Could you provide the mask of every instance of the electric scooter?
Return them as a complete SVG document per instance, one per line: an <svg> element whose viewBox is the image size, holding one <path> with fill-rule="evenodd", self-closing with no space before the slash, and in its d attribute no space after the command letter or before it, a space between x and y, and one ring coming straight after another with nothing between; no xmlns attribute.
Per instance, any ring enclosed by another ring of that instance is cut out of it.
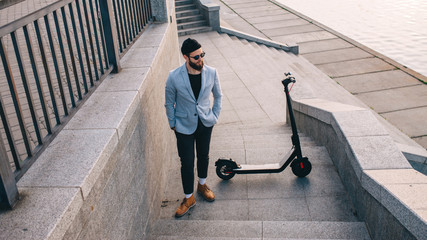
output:
<svg viewBox="0 0 427 240"><path fill-rule="evenodd" d="M239 164L230 158L220 158L215 162L217 176L224 180L229 180L236 174L250 174L273 173L277 173L281 172L290 164L294 174L299 177L306 177L311 171L312 167L310 162L307 157L302 156L300 141L298 134L290 98L288 87L289 83L296 83L295 78L291 76L291 73L285 73L286 78L282 82L286 96L287 104L292 131L292 135L291 139L293 145L291 149L279 163L254 165Z"/></svg>

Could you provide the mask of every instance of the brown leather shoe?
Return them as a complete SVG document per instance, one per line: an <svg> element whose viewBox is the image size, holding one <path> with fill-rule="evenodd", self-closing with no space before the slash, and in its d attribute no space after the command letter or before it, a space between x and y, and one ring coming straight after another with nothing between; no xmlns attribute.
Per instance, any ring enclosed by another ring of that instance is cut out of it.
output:
<svg viewBox="0 0 427 240"><path fill-rule="evenodd" d="M207 184L202 185L201 186L199 182L198 185L197 190L207 201L211 202L215 200L215 196L213 192L211 191L207 185Z"/></svg>
<svg viewBox="0 0 427 240"><path fill-rule="evenodd" d="M181 217L187 213L189 209L196 205L195 199L193 194L190 198L184 198L180 206L176 211L175 217Z"/></svg>

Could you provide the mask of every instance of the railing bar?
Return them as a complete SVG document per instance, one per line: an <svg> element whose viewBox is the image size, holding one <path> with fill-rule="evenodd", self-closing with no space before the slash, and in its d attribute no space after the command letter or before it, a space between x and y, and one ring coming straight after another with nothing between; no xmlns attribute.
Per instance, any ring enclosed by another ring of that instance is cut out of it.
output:
<svg viewBox="0 0 427 240"><path fill-rule="evenodd" d="M2 120L4 131L5 131L8 142L9 147L10 147L14 162L15 165L19 165L19 156L16 149L14 140L10 130L10 126L7 117L7 113L5 112L5 108L2 100L0 95L0 116ZM2 160L3 161L7 161L9 164L9 160L3 159Z"/></svg>
<svg viewBox="0 0 427 240"><path fill-rule="evenodd" d="M123 18L124 26L123 25L125 32L126 42L125 49L130 43L129 38L128 27L126 19L125 8L124 0L121 0L122 6L121 11L122 9L122 14Z"/></svg>
<svg viewBox="0 0 427 240"><path fill-rule="evenodd" d="M49 42L52 57L54 64L58 85L60 92L62 102L63 106L64 114L66 117L68 114L68 110L62 83L61 79L61 75L60 73L56 55L56 52L54 46L48 18L47 14L46 16L44 16L45 25ZM60 124L60 119L58 111L54 112L57 114L56 117L57 124ZM62 44L62 40L61 39L60 44Z"/></svg>
<svg viewBox="0 0 427 240"><path fill-rule="evenodd" d="M134 24L132 20L132 16L131 11L128 10L131 8L130 4L128 4L129 0L127 1L125 1L126 9L126 15L129 23L128 24L130 39L131 41L129 42L133 42L132 41L135 37L133 29L134 28Z"/></svg>
<svg viewBox="0 0 427 240"><path fill-rule="evenodd" d="M137 5L137 14L139 26L139 31L140 31L144 28L142 18L143 12L142 5L140 0L135 0Z"/></svg>
<svg viewBox="0 0 427 240"><path fill-rule="evenodd" d="M120 27L121 35L118 35L122 37L123 43L123 50L122 48L121 53L126 47L126 38L124 26L123 22L122 11L121 11L122 9L120 5L120 0L118 0L116 1L117 5L120 23Z"/></svg>
<svg viewBox="0 0 427 240"><path fill-rule="evenodd" d="M137 29L137 23L135 19L135 11L134 0L129 0L129 12L132 23L132 29L133 37L134 39L137 35L138 30Z"/></svg>
<svg viewBox="0 0 427 240"><path fill-rule="evenodd" d="M72 65L73 72L75 80L77 93L78 95L78 100L80 100L83 98L82 97L79 80L78 77L77 69L74 56L74 52L73 47L71 41L71 37L70 37L68 24L66 18L65 12L65 8L63 7L62 6L61 10L64 26L65 31L67 40L68 48Z"/></svg>
<svg viewBox="0 0 427 240"><path fill-rule="evenodd" d="M140 0L143 5L143 25L145 26L147 24L148 20L148 15L147 8L145 0Z"/></svg>
<svg viewBox="0 0 427 240"><path fill-rule="evenodd" d="M72 5L72 3L68 4L72 27L73 30L75 43L77 52L78 60L80 67L83 85L84 86L85 94L89 93L88 92L88 88L87 84L86 75L83 63L83 60L80 47L80 43L78 35L77 30L76 24L74 16L74 11ZM77 79L79 78L76 78L76 85L78 85L77 89L80 93L79 98L80 101L82 99L80 87L80 83Z"/></svg>
<svg viewBox="0 0 427 240"><path fill-rule="evenodd" d="M119 24L118 14L116 3L118 2L113 0L112 3L114 11L115 20L116 24L116 28L119 44L120 52L123 52L122 42L120 33Z"/></svg>
<svg viewBox="0 0 427 240"><path fill-rule="evenodd" d="M0 97L1 116L3 124L4 129L7 137L11 152L16 168L19 169L20 167L20 158L17 150L15 144L15 142L12 135L9 127L8 120L7 116L4 110L3 103L1 100L2 98ZM6 77L9 83L9 87L10 87L12 82L12 85L11 92L12 96L16 96L16 89L14 83L12 71L10 68L10 66L5 50L3 43L2 38L0 38L0 55L2 59L3 65L5 71ZM19 103L18 105L18 110L19 108ZM16 109L16 104L15 106L15 111Z"/></svg>
<svg viewBox="0 0 427 240"><path fill-rule="evenodd" d="M134 13L135 24L137 31L138 34L141 30L140 19L139 18L139 8L138 1L136 0L131 0L133 1L134 9L133 7Z"/></svg>
<svg viewBox="0 0 427 240"><path fill-rule="evenodd" d="M133 9L132 13L133 17L134 29L135 36L138 35L139 31L139 29L137 17L136 10L137 12L137 7L135 3L135 0L131 0L132 9L131 7L132 11Z"/></svg>
<svg viewBox="0 0 427 240"><path fill-rule="evenodd" d="M50 75L50 71L48 65L45 50L43 44L39 27L37 19L34 23L36 33L38 41L43 64L46 77L47 85L48 83L49 92L52 103L52 105L57 124L60 124L60 120L56 102L55 95L52 84L52 80ZM51 134L50 122L49 124L49 128L48 133Z"/></svg>
<svg viewBox="0 0 427 240"><path fill-rule="evenodd" d="M148 9L147 7L148 15L148 21L151 21L152 17L151 5L151 1L147 0L146 0L148 3Z"/></svg>
<svg viewBox="0 0 427 240"><path fill-rule="evenodd" d="M35 109L32 95L30 87L28 82L28 78L26 72L24 68L24 64L22 60L21 55L19 48L16 33L14 37L12 37L12 41L14 42L14 46L17 59L19 68L20 69L21 77L26 95L27 100L33 123L34 129L36 133L38 143L42 145L42 140L38 121L38 117L36 112ZM27 26L24 26L23 29L24 34L30 59L32 65L35 66L34 59L34 55L32 49L31 43L28 41L29 39L28 33ZM38 75L37 70L34 74L36 78ZM33 70L34 72L34 67Z"/></svg>
<svg viewBox="0 0 427 240"><path fill-rule="evenodd" d="M135 7L134 0L130 0L129 3L129 7L130 13L132 20L132 25L134 39L138 34L137 25L137 22L135 16Z"/></svg>
<svg viewBox="0 0 427 240"><path fill-rule="evenodd" d="M53 13L55 25L61 53L62 58L67 82L68 88L69 93L72 106L72 107L76 107L73 90L70 77L70 74L68 70L68 63L67 61L61 34L59 23L57 16L57 11L54 11ZM61 81L59 78L58 81ZM68 31L67 28L66 31Z"/></svg>
<svg viewBox="0 0 427 240"><path fill-rule="evenodd" d="M104 53L104 59L106 66L107 69L110 68L108 59L106 46L105 41L105 36L102 24L102 19L98 4L98 1L95 0L95 5L97 10L98 16L98 20L100 31L101 40L102 46Z"/></svg>
<svg viewBox="0 0 427 240"><path fill-rule="evenodd" d="M11 93L11 95L13 91L13 98L18 119L18 120L23 138L24 143L27 153L28 157L32 156L32 152L30 147L22 113L21 106L20 102L19 101L18 94L16 90L16 87L13 82L11 87L10 83L11 84L10 82L9 85ZM31 99L31 97L28 101L28 89L25 71L23 67L21 58L19 48L16 37L16 32L12 32L11 35L14 48L19 68L21 75L21 79L23 83L24 87L26 93L29 106L33 120L33 123L37 124L37 121L34 121L34 114L32 113L33 109L30 105L32 104ZM38 127L34 128L38 129Z"/></svg>
<svg viewBox="0 0 427 240"><path fill-rule="evenodd" d="M91 13L92 23L93 23L95 39L98 56L99 63L100 67L101 75L105 74L104 73L104 69L102 60L101 51L99 44L98 32L97 29L96 24L98 23L95 18L95 14L93 6L92 0L89 0L89 5Z"/></svg>
<svg viewBox="0 0 427 240"><path fill-rule="evenodd" d="M35 59L34 54L32 43L29 35L27 26L24 26L23 29L27 45L27 48L29 55L32 67L34 78L36 84L39 97L40 103L45 121L47 133L51 135L52 131L49 116L46 105L46 103L44 95L43 88L40 82L40 78ZM40 129L36 130L38 131L40 135L37 135L39 145L43 144L42 138L40 133ZM47 71L46 75L50 74Z"/></svg>
<svg viewBox="0 0 427 240"><path fill-rule="evenodd" d="M86 39L85 28L84 30L83 22L81 14L80 4L80 0L76 0L75 2L76 4L76 8L78 16L81 34L82 36L83 47L85 55L87 66L89 77L90 83L92 87L94 85L91 67ZM86 89L86 93L88 92L86 80L84 80L85 87ZM81 61L81 66L83 66L83 61L81 58L80 63Z"/></svg>
<svg viewBox="0 0 427 240"><path fill-rule="evenodd" d="M8 142L9 147L10 147L14 162L15 166L19 166L20 163L19 156L17 153L16 147L14 142L13 137L11 133L8 121L7 114L5 111L5 108L3 102L0 97L0 115L2 120L4 131L5 131ZM1 160L3 161L7 161L9 165L10 164L8 160L4 159Z"/></svg>
<svg viewBox="0 0 427 240"><path fill-rule="evenodd" d="M99 76L97 68L97 63L95 54L95 50L93 42L92 33L92 31L88 14L86 1L84 0L83 1L82 0L85 17L86 23L88 29L88 33L89 43L91 48L91 52L93 64L94 66L95 80L99 80ZM92 86L94 85L93 81L91 81ZM95 31L94 33L96 34Z"/></svg>

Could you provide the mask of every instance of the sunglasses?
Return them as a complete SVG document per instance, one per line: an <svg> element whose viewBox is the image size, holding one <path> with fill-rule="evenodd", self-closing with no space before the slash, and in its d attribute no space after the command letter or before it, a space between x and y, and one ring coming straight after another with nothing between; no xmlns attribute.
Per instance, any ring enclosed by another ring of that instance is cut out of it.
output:
<svg viewBox="0 0 427 240"><path fill-rule="evenodd" d="M205 52L203 52L199 55L193 56L189 56L189 57L194 59L195 60L199 60L199 58L203 58L205 56Z"/></svg>

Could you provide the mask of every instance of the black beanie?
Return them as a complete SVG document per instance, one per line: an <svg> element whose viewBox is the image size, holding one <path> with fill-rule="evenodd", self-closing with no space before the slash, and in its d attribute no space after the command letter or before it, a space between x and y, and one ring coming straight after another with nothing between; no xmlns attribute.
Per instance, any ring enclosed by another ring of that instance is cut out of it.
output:
<svg viewBox="0 0 427 240"><path fill-rule="evenodd" d="M200 48L201 48L201 46L195 39L187 38L183 43L181 49L182 54L185 55L190 53Z"/></svg>

